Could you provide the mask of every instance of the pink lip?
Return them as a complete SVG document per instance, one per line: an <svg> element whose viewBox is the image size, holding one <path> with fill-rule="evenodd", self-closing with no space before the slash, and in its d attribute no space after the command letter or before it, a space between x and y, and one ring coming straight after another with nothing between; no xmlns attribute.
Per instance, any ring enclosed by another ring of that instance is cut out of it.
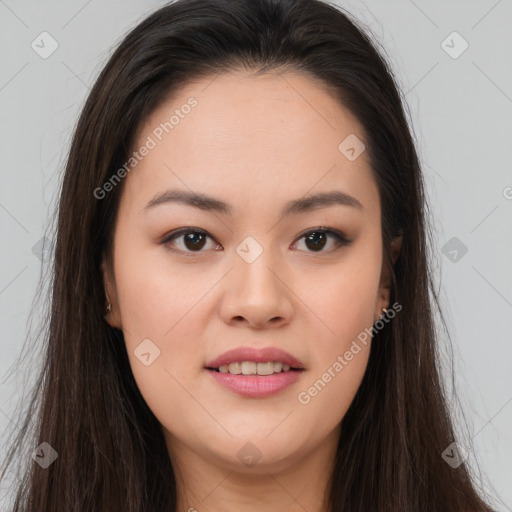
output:
<svg viewBox="0 0 512 512"><path fill-rule="evenodd" d="M242 396L256 398L264 398L278 393L297 381L304 370L288 371L267 376L251 375L237 375L218 372L214 370L207 370L208 373L222 386Z"/></svg>
<svg viewBox="0 0 512 512"><path fill-rule="evenodd" d="M304 369L304 365L298 360L287 352L275 347L266 347L262 349L256 349L249 347L240 347L226 352L205 365L205 368L218 368L223 365L235 362L252 361L257 363L260 362L264 362L279 361L283 363L288 364L293 368ZM262 379L262 376L256 378Z"/></svg>

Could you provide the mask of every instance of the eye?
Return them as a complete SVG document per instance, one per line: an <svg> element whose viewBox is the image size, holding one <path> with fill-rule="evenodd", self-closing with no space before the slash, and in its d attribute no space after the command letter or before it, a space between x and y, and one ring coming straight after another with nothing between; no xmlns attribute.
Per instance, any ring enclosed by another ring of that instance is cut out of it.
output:
<svg viewBox="0 0 512 512"><path fill-rule="evenodd" d="M213 240L213 249L220 249L222 246L215 241L207 232L201 229L188 227L190 228L182 228L169 234L161 243L169 247L171 251L186 255L194 252L199 253L207 246L207 239ZM311 229L300 235L299 240L304 239L308 252L330 252L342 246L348 245L352 242L346 238L341 232L329 228L319 227L320 228ZM329 250L323 250L328 244L329 237L334 241L334 247ZM179 244L174 241L181 240ZM177 250L172 246L178 246Z"/></svg>
<svg viewBox="0 0 512 512"><path fill-rule="evenodd" d="M330 252L342 246L349 245L351 242L339 231L327 228L320 227L311 230L311 229L301 235L298 240L304 239L305 245L310 251L308 252ZM334 247L329 250L323 250L328 244L327 242L330 237L334 242Z"/></svg>
<svg viewBox="0 0 512 512"><path fill-rule="evenodd" d="M205 247L207 238L214 240L204 230L196 228L182 228L172 233L162 241L162 244L168 245L170 250L174 252L184 253L191 252L200 252ZM177 250L170 247L172 245L174 245L174 240L180 240L181 239L183 244L175 244L179 246ZM216 244L215 248L220 247L220 244Z"/></svg>

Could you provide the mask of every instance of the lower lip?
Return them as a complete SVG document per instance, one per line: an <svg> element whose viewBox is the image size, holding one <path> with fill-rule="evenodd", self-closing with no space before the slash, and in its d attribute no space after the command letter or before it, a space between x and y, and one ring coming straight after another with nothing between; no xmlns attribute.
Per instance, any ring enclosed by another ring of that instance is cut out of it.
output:
<svg viewBox="0 0 512 512"><path fill-rule="evenodd" d="M266 397L274 395L282 391L297 381L304 370L289 371L266 376L252 375L238 375L220 372L206 369L217 382L224 387L242 396L256 398Z"/></svg>

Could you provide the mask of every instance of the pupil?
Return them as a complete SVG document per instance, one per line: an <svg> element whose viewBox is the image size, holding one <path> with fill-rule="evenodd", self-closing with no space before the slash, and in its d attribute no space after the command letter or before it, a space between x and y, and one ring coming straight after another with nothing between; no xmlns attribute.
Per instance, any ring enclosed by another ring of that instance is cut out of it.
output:
<svg viewBox="0 0 512 512"><path fill-rule="evenodd" d="M188 249L197 249L197 248L201 249L204 245L205 238L204 237L202 233L192 232L191 232L186 235L185 240L185 245L186 245ZM202 240L197 241L193 241L195 237L202 237ZM192 245L189 246L189 241Z"/></svg>
<svg viewBox="0 0 512 512"><path fill-rule="evenodd" d="M309 235L306 239L306 243L310 249L311 248L316 249L320 248L320 249L324 247L325 245L325 233L319 232L314 232ZM308 245L308 241L313 243L312 248ZM321 241L318 240L318 237L321 237Z"/></svg>

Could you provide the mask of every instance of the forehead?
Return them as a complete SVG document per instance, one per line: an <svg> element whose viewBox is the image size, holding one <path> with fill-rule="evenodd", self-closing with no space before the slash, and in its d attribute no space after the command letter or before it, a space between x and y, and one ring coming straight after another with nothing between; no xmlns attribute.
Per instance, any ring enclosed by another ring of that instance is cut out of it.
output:
<svg viewBox="0 0 512 512"><path fill-rule="evenodd" d="M209 77L190 83L178 90L155 110L139 128L134 151L148 144L151 148L127 179L128 194L136 194L147 201L157 193L175 186L223 198L230 203L238 201L256 203L269 196L294 198L337 187L354 196L371 208L377 192L365 150L352 162L340 148L340 144L348 138L364 144L365 134L358 120L318 82L303 74L291 72L273 72L259 76L245 71L235 71Z"/></svg>

